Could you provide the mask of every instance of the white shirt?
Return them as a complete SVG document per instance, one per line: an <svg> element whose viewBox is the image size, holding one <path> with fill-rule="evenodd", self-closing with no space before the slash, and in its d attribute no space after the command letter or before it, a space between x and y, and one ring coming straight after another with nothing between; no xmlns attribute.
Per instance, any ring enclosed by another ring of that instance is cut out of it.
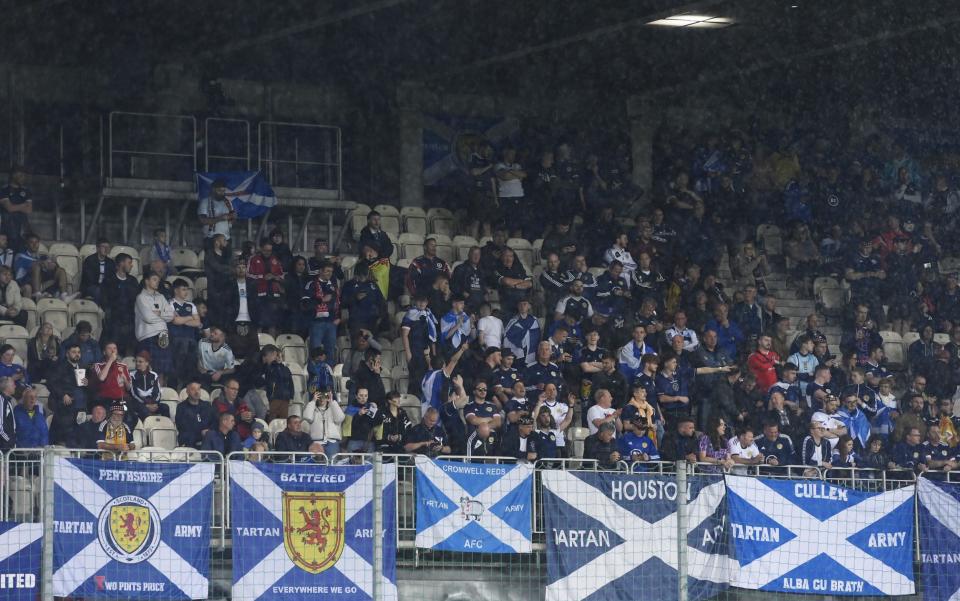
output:
<svg viewBox="0 0 960 601"><path fill-rule="evenodd" d="M613 246L604 253L604 261L608 266L612 261L617 260L621 262L623 266L623 274L627 281L628 287L630 284L630 276L637 268L637 264L630 253L626 248L621 248L617 246Z"/></svg>
<svg viewBox="0 0 960 601"><path fill-rule="evenodd" d="M151 292L145 289L137 296L135 308L135 334L138 341L146 340L167 331L167 323L173 320L174 314L172 307L163 295L158 292Z"/></svg>
<svg viewBox="0 0 960 601"><path fill-rule="evenodd" d="M198 207L198 217L219 217L224 216L230 213L230 207L225 201L208 198L200 201ZM205 237L210 238L217 234L223 234L227 240L230 240L230 222L225 220L216 222L213 226L204 225L203 230Z"/></svg>
<svg viewBox="0 0 960 601"><path fill-rule="evenodd" d="M821 410L813 414L810 421L822 426L827 429L832 430L844 426L843 422L836 418L827 414ZM835 437L833 438L828 438L831 445L831 450L836 447L840 437Z"/></svg>
<svg viewBox="0 0 960 601"><path fill-rule="evenodd" d="M236 361L231 348L225 343L221 345L219 349L214 349L212 344L207 338L199 342L198 349L201 363L207 369L213 371L219 371L227 369L233 369L236 365Z"/></svg>
<svg viewBox="0 0 960 601"><path fill-rule="evenodd" d="M248 322L252 321L249 311L247 289L245 280L237 282L239 298L239 306L238 313L236 317L236 321L243 322Z"/></svg>
<svg viewBox="0 0 960 601"><path fill-rule="evenodd" d="M598 405L594 405L588 410L587 417L587 421L590 434L596 434L599 429L597 425L593 422L598 419L604 419L617 411L611 407L605 408Z"/></svg>
<svg viewBox="0 0 960 601"><path fill-rule="evenodd" d="M672 344L672 341L675 336L679 335L684 338L684 350L693 352L699 347L699 341L696 332L689 328L679 329L674 325L665 332L666 340L668 344Z"/></svg>
<svg viewBox="0 0 960 601"><path fill-rule="evenodd" d="M504 180L497 178L498 188L498 195L502 198L524 198L524 192L522 180L518 179ZM521 166L517 163L508 164L501 162L496 164L495 168L495 172L515 170L522 170Z"/></svg>
<svg viewBox="0 0 960 601"><path fill-rule="evenodd" d="M501 319L491 315L481 318L478 322L478 329L483 347L501 347L504 333L504 325Z"/></svg>
<svg viewBox="0 0 960 601"><path fill-rule="evenodd" d="M741 443L739 437L735 436L728 440L727 446L728 452L731 456L736 455L743 459L751 459L760 456L760 452L755 443L751 443L748 447L744 448ZM746 466L738 465L733 467L732 471L735 473L744 474L748 471Z"/></svg>
<svg viewBox="0 0 960 601"><path fill-rule="evenodd" d="M552 405L549 401L544 403L545 406L549 408L555 422L559 426L565 419L570 409L569 404L556 400ZM557 447L565 447L565 443L564 432L558 428L553 430L556 437L556 443Z"/></svg>

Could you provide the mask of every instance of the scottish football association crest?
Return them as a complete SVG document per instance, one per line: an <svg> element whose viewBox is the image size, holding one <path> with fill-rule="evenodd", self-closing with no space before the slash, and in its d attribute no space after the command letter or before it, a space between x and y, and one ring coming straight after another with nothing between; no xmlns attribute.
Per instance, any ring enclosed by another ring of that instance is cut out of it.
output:
<svg viewBox="0 0 960 601"><path fill-rule="evenodd" d="M286 492L282 493L283 509L284 547L290 559L300 568L310 573L317 574L335 565L341 556L344 548L345 496L342 492Z"/></svg>
<svg viewBox="0 0 960 601"><path fill-rule="evenodd" d="M131 564L146 560L155 552L160 542L160 518L158 512L149 501L137 496L125 495L113 499L102 509L98 522L98 533L100 543L106 553L115 560Z"/></svg>

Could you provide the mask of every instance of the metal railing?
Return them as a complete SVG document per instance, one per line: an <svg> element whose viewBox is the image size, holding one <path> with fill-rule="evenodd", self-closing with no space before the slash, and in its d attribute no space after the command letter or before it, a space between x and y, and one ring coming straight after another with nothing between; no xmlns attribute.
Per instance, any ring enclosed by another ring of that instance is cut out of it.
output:
<svg viewBox="0 0 960 601"><path fill-rule="evenodd" d="M323 125L272 121L263 121L258 124L258 168L262 170L273 186L333 190L338 192L337 198L342 198L342 166L341 131L339 127Z"/></svg>
<svg viewBox="0 0 960 601"><path fill-rule="evenodd" d="M108 177L185 181L192 181L197 165L197 133L196 118L192 116L115 111L109 114L108 129ZM173 142L164 144L165 139Z"/></svg>
<svg viewBox="0 0 960 601"><path fill-rule="evenodd" d="M204 120L204 171L229 171L240 170L249 171L251 164L250 125L248 120L209 117ZM227 148L238 136L241 141L242 150L238 151ZM215 162L211 167L211 158ZM213 129L214 135L210 135ZM213 149L214 144L217 148Z"/></svg>

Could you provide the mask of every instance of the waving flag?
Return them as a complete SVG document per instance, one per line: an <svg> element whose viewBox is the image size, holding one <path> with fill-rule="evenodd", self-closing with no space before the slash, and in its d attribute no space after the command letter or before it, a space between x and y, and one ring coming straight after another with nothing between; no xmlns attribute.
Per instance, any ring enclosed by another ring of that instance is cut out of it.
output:
<svg viewBox="0 0 960 601"><path fill-rule="evenodd" d="M363 601L372 599L374 577L380 580L383 601L396 601L396 529L395 524L396 466L383 466L383 532L375 533L383 539L383 573L375 576L373 568L373 467L369 465L355 466L326 466L311 464L281 464L234 462L230 467L231 493L231 525L233 529L233 601L245 601L317 597L338 601Z"/></svg>
<svg viewBox="0 0 960 601"><path fill-rule="evenodd" d="M960 597L960 522L960 485L937 482L921 477L918 481L920 552L924 599L932 601L945 601Z"/></svg>
<svg viewBox="0 0 960 601"><path fill-rule="evenodd" d="M861 492L815 480L791 481L728 476L726 480L728 490L729 528L735 554L740 566L732 575L731 585L748 589L822 595L909 595L914 593L913 561L914 486L887 492Z"/></svg>
<svg viewBox="0 0 960 601"><path fill-rule="evenodd" d="M546 601L594 600L617 601L671 601L677 599L678 565L676 497L678 488L674 477L634 474L548 470L542 473L547 549L547 574ZM688 588L690 601L708 598L726 588L730 565L723 528L724 482L718 478L690 477L686 538L688 565Z"/></svg>
<svg viewBox="0 0 960 601"><path fill-rule="evenodd" d="M58 458L54 471L54 512L53 595L67 597L126 599L130 598L176 600L208 598L211 520L213 500L213 464L165 464Z"/></svg>
<svg viewBox="0 0 960 601"><path fill-rule="evenodd" d="M227 186L226 196L231 202L238 219L248 219L260 217L277 204L277 198L272 188L263 177L260 171L239 171L235 172L223 172L197 173L198 200L203 201L210 197L212 183L221 178Z"/></svg>
<svg viewBox="0 0 960 601"><path fill-rule="evenodd" d="M416 484L417 500L416 523L416 543L417 547L465 552L504 553L528 553L532 551L531 529L532 478L533 468L527 464L497 465L434 460L418 455L416 459Z"/></svg>

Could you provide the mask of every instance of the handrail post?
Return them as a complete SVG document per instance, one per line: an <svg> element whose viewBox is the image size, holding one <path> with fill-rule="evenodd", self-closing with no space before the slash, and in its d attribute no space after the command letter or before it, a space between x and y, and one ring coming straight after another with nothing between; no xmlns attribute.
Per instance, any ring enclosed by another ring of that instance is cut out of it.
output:
<svg viewBox="0 0 960 601"><path fill-rule="evenodd" d="M676 474L677 492L676 496L677 530L677 585L678 601L687 601L688 597L687 574L687 518L686 514L687 508L687 461L681 460L676 462Z"/></svg>
<svg viewBox="0 0 960 601"><path fill-rule="evenodd" d="M54 476L57 454L55 450L45 448L42 452L42 463L45 468L42 474L42 485L45 498L49 501L42 504L44 535L42 539L41 581L41 598L45 601L53 601L54 597L53 590L54 516Z"/></svg>
<svg viewBox="0 0 960 601"><path fill-rule="evenodd" d="M382 588L381 581L383 570L383 510L382 499L383 493L382 488L382 454L378 452L373 455L372 477L373 499L373 556L372 601L382 601Z"/></svg>

